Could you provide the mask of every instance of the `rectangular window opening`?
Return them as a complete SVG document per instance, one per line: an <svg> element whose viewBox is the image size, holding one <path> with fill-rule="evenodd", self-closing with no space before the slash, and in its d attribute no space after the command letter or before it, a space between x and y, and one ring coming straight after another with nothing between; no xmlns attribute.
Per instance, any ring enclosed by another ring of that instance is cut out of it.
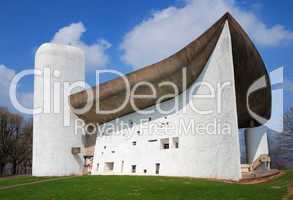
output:
<svg viewBox="0 0 293 200"><path fill-rule="evenodd" d="M131 167L131 171L132 173L136 173L136 165L132 165Z"/></svg>
<svg viewBox="0 0 293 200"><path fill-rule="evenodd" d="M156 163L156 167L155 174L159 174L160 170L160 163Z"/></svg>

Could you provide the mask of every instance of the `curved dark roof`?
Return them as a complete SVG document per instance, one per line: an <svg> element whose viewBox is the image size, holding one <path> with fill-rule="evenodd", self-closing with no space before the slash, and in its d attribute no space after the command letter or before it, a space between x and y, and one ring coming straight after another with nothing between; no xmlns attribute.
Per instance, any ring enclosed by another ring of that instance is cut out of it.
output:
<svg viewBox="0 0 293 200"><path fill-rule="evenodd" d="M250 115L246 106L246 94L249 86L261 77L265 76L267 87L252 93L249 100L251 110L265 119L269 119L271 114L271 89L270 82L263 60L254 45L245 32L233 17L228 12L198 38L182 49L173 55L157 63L145 67L141 69L125 75L131 86L139 82L144 81L151 83L155 86L157 94L157 98L153 99L148 98L142 99L135 99L135 105L142 110L155 104L159 98L168 94L174 94L174 89L171 87L158 87L159 83L166 81L171 81L177 85L181 93L184 89L182 83L182 79L183 67L187 72L187 88L192 85L202 71L215 47L227 19L231 35L234 69L236 96L236 100L239 128L251 127L260 125ZM123 102L126 95L126 88L122 78L119 78L100 84L99 105L102 110L111 110L120 106ZM87 122L92 122L101 124L133 112L135 112L128 101L125 108L118 112L111 114L100 114L95 112L95 105L86 114L77 115ZM78 93L71 95L70 99L71 105L75 108L81 108L86 103L87 99L86 90ZM136 94L153 94L149 87L140 87L136 90ZM91 90L96 94L95 86Z"/></svg>

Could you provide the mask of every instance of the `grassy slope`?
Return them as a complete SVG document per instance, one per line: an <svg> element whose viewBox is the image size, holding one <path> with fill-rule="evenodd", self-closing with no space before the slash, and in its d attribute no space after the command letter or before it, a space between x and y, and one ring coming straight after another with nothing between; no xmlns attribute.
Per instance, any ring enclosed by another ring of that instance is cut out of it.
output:
<svg viewBox="0 0 293 200"><path fill-rule="evenodd" d="M47 179L45 178L38 177L24 176L17 176L19 177L14 177L0 178L0 187L7 186L9 186L19 184L27 183L35 181Z"/></svg>
<svg viewBox="0 0 293 200"><path fill-rule="evenodd" d="M0 200L26 199L59 199L69 200L100 199L117 199L121 200L125 199L164 199L173 200L171 199L184 200L188 199L213 200L246 200L280 200L287 192L288 183L293 184L293 171L288 171L286 175L269 183L253 185L247 185L229 184L216 182L182 178L150 177L112 176L92 176L76 177L69 179L40 183L32 185L22 186L14 189L0 190Z"/></svg>

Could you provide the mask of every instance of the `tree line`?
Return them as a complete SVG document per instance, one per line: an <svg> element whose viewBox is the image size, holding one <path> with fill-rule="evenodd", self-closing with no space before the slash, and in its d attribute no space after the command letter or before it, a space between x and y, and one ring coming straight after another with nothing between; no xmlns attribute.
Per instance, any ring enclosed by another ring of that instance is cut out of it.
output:
<svg viewBox="0 0 293 200"><path fill-rule="evenodd" d="M293 107L286 112L285 113L283 117L283 131L280 133L273 131L271 131L269 135L270 147L270 154L272 158L274 168L283 169L293 168Z"/></svg>
<svg viewBox="0 0 293 200"><path fill-rule="evenodd" d="M33 125L32 120L26 120L19 114L10 112L7 108L0 107L0 176L3 175L5 167L8 165L10 166L11 175L21 174L25 174L30 173L32 162L32 139Z"/></svg>

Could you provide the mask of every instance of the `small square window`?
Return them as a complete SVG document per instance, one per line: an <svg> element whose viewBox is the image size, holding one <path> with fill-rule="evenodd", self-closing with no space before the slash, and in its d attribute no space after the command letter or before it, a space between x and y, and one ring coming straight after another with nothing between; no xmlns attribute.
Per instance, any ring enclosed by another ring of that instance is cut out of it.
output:
<svg viewBox="0 0 293 200"><path fill-rule="evenodd" d="M169 144L164 144L163 147L163 149L169 149Z"/></svg>
<svg viewBox="0 0 293 200"><path fill-rule="evenodd" d="M164 139L160 139L161 147L161 149L169 149L169 138L162 138Z"/></svg>
<svg viewBox="0 0 293 200"><path fill-rule="evenodd" d="M114 168L114 162L105 162L104 165L104 172L112 172Z"/></svg>
<svg viewBox="0 0 293 200"><path fill-rule="evenodd" d="M132 144L134 146L136 146L136 141L133 141Z"/></svg>

